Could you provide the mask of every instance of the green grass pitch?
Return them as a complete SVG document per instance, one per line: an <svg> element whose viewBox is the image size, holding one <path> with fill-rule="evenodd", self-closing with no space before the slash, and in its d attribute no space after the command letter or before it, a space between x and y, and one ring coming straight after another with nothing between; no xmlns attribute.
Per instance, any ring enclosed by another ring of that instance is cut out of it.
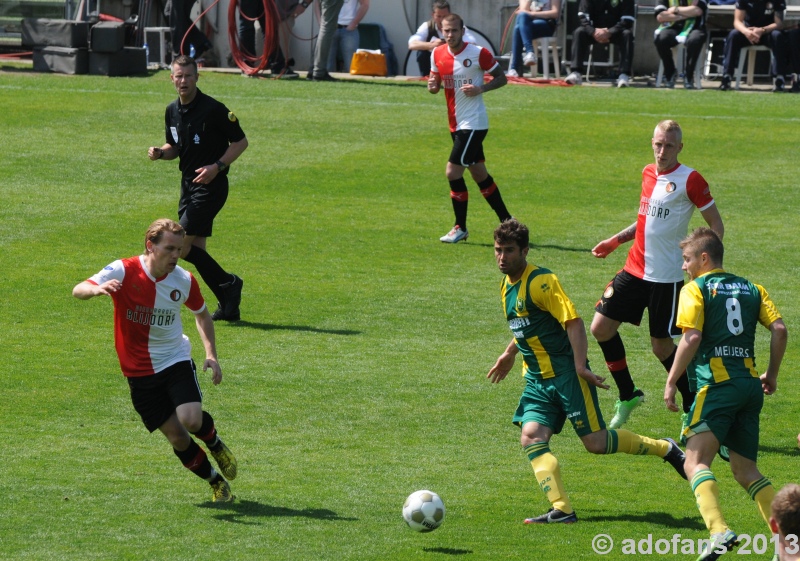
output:
<svg viewBox="0 0 800 561"><path fill-rule="evenodd" d="M592 538L605 532L618 544L605 559L623 559L621 540L707 537L688 484L657 458L588 455L569 427L551 443L580 522L571 526L525 527L521 520L547 510L510 420L524 382L516 375L493 387L484 376L511 337L500 310L491 235L496 219L470 179L470 242L451 247L437 241L453 224L444 169L450 144L443 95L430 96L420 82L289 83L202 72L198 87L227 104L239 116L251 146L231 170L231 194L208 246L223 266L246 279L241 322L216 327L224 381L218 388L202 377L206 406L240 463L233 505L211 506L209 487L180 466L163 437L147 433L134 412L113 350L111 301L75 301L70 288L115 259L139 253L147 225L158 216L176 216L179 179L176 162L149 162L145 149L163 141L163 109L175 96L166 71L131 79L40 75L6 65L0 69L0 194L0 262L3 292L0 343L4 366L0 393L1 453L0 560L396 560L593 559ZM790 344L776 394L765 401L760 466L777 488L798 478L797 323L798 155L800 131L796 96L784 95L597 88L531 88L510 86L486 95L491 125L485 145L488 166L513 214L532 228L531 261L554 269L587 322L605 285L624 262L627 247L600 261L588 252L595 243L632 223L637 213L641 168L654 159L648 142L659 119L675 118L685 129L681 161L700 170L710 183L726 225L726 267L766 286L790 327ZM662 405L664 370L651 353L646 329L622 329L635 379L648 397L627 428L652 437L676 436L681 420ZM738 533L768 533L752 502L719 460L714 465L726 518ZM405 528L400 509L408 493L427 487L442 495L448 514L440 530L422 535ZM589 356L596 373L606 373L598 346L590 339ZM758 341L759 367L766 367L768 332L762 329ZM602 392L603 413L610 419L615 394ZM198 339L189 313L183 318L198 353Z"/></svg>

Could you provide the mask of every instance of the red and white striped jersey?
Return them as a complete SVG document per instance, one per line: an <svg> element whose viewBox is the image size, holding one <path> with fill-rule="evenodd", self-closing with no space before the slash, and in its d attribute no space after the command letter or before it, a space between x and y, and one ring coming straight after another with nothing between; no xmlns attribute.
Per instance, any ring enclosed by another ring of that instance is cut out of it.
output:
<svg viewBox="0 0 800 561"><path fill-rule="evenodd" d="M484 81L484 74L493 70L498 64L491 53L483 47L465 42L463 48L457 53L451 52L447 43L438 47L432 53L431 71L441 79L447 103L449 122L451 133L460 130L488 130L488 118L482 96L468 97L459 89L463 86L469 84L483 85Z"/></svg>
<svg viewBox="0 0 800 561"><path fill-rule="evenodd" d="M705 210L715 204L708 184L699 172L680 163L674 168L659 175L655 164L650 164L642 171L642 189L634 242L629 252L624 269L635 277L657 283L673 283L683 280L682 264L683 260L679 243L687 234L689 222L695 208Z"/></svg>
<svg viewBox="0 0 800 561"><path fill-rule="evenodd" d="M178 267L171 273L156 280L145 267L143 255L115 261L87 281L99 285L115 278L122 283L121 289L111 294L114 304L114 329L115 345L123 374L127 377L137 377L155 374L178 362L191 359L191 343L183 332L180 314L181 305L185 305L196 314L205 310L205 303L198 284L190 272Z"/></svg>

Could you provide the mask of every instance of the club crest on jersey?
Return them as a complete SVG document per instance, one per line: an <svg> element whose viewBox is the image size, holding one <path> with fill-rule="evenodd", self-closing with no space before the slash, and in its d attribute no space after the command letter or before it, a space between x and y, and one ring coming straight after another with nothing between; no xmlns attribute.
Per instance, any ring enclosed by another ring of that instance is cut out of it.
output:
<svg viewBox="0 0 800 561"><path fill-rule="evenodd" d="M171 291L169 296L172 301L174 302L178 302L181 298L181 292L177 289L175 289Z"/></svg>
<svg viewBox="0 0 800 561"><path fill-rule="evenodd" d="M471 67L473 62L472 59L471 59L468 58L463 61L463 66L467 68Z"/></svg>
<svg viewBox="0 0 800 561"><path fill-rule="evenodd" d="M675 191L677 189L677 185L673 182L668 182L665 189L667 193L671 193Z"/></svg>
<svg viewBox="0 0 800 561"><path fill-rule="evenodd" d="M515 309L519 312L525 311L525 300L521 298L518 298L515 305Z"/></svg>
<svg viewBox="0 0 800 561"><path fill-rule="evenodd" d="M197 145L201 144L200 143L200 138L198 134L195 134L193 138L193 142Z"/></svg>
<svg viewBox="0 0 800 561"><path fill-rule="evenodd" d="M237 120L237 118L233 112L229 112L228 115L228 117L229 121L234 122L238 121Z"/></svg>

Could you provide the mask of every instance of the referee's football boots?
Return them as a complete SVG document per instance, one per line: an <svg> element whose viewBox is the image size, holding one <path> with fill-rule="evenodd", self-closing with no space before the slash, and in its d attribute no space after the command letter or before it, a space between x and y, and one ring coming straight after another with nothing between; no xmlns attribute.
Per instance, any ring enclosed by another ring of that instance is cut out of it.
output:
<svg viewBox="0 0 800 561"><path fill-rule="evenodd" d="M239 307L241 302L241 298L243 286L243 280L233 273L233 280L222 286L225 296L223 301L218 303L218 309L212 315L212 320L217 321L221 320L228 321L240 321L240 312Z"/></svg>

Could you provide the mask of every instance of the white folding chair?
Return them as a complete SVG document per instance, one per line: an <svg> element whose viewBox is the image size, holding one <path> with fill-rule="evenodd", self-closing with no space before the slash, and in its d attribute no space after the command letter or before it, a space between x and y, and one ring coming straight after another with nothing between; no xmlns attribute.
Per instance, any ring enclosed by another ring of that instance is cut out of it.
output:
<svg viewBox="0 0 800 561"><path fill-rule="evenodd" d="M673 58L677 70L683 70L685 79L685 73L687 56L685 46L683 42L679 42L676 46L672 48ZM700 86L703 75L703 62L705 59L705 53L707 46L705 44L699 55L695 68L694 77L694 84ZM659 68L656 80L656 87L661 87L663 82L664 66L662 60L659 65Z"/></svg>
<svg viewBox="0 0 800 561"><path fill-rule="evenodd" d="M736 90L740 89L740 85L745 61L745 54L747 55L748 65L746 83L749 87L753 85L756 57L758 51L769 51L772 63L772 57L771 50L769 47L761 45L751 45L742 48L739 55L739 62L736 74Z"/></svg>

